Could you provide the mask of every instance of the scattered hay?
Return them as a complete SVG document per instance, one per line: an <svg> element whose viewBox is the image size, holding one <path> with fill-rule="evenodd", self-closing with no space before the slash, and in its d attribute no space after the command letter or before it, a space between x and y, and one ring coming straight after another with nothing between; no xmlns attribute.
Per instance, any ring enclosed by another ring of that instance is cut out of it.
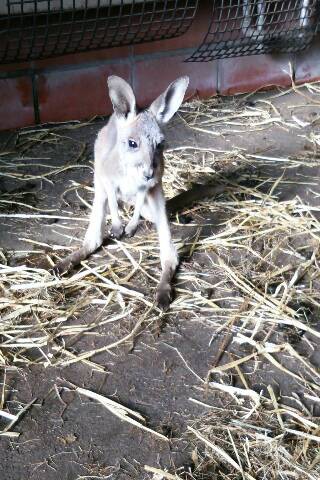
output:
<svg viewBox="0 0 320 480"><path fill-rule="evenodd" d="M28 222L28 226L41 227L45 221L60 221L49 226L64 239L64 245L42 242L32 228L22 237L31 250L16 251L0 250L0 368L17 368L30 363L41 363L46 367L83 362L95 370L103 371L96 354L129 346L143 330L155 326L163 317L182 316L197 324L203 322L212 329L211 343L220 335L221 343L204 379L192 371L200 382L200 393L224 391L224 408L217 410L209 405L209 412L189 427L189 441L195 445L194 469L187 478L248 479L319 478L319 420L305 413L302 401L299 410L286 406L270 387L264 395L251 388L243 369L255 371L261 359L304 389L306 399L313 404L319 403L320 377L318 370L290 341L290 334L302 336L309 349L314 349L320 336L317 318L319 304L319 207L307 204L300 196L282 201L278 195L293 183L313 190L318 184L318 179L295 175L298 169L319 166L319 136L316 127L319 116L309 121L303 115L303 104L293 105L291 117L282 111L277 102L288 90L275 95L268 93L252 100L249 95L227 100L195 101L181 108L181 117L190 129L215 136L224 136L273 128L292 130L305 139L308 147L296 156L287 157L258 150L253 153L239 147L224 149L187 145L167 150L164 185L175 229L176 244L183 261L177 277L176 296L169 313L163 314L154 305L153 295L159 276L158 247L154 231L140 232L132 239L107 244L72 274L59 278L49 269L63 256L79 244L88 220L88 213L82 211L91 205L92 187L79 177L71 180L61 194L61 208L54 208L33 196L32 182L44 182L50 188L65 180L72 170L87 176L92 170L92 159L85 144L68 136L65 130L81 128L84 124L66 125L20 132L13 147L8 144L0 155L1 175L8 183L8 189L0 192L0 216L4 222ZM95 349L85 349L80 342L87 335L99 337L106 326L119 325L117 336ZM75 156L67 165L54 165L49 154L65 141L70 142ZM303 95L319 107L320 85L313 84L294 88L298 98ZM182 478L181 472L174 474L147 465L145 470L160 478ZM172 207L176 196L183 193L184 204L178 210ZM236 386L225 380L232 371L241 384ZM5 410L3 401L0 416L12 421L17 419ZM49 157L41 157L41 145L46 146ZM210 193L213 185L218 187L214 201ZM187 193L196 185L197 198ZM219 364L227 350L231 358ZM189 369L181 354L176 353ZM77 202L76 212L73 205L74 197Z"/></svg>
<svg viewBox="0 0 320 480"><path fill-rule="evenodd" d="M121 420L126 422L146 432L155 436L163 441L169 442L169 440L167 437L149 428L145 424L145 420L143 416L136 412L122 405L120 405L115 401L96 393L83 388L77 387L76 391L80 394L97 401L103 405L107 409Z"/></svg>
<svg viewBox="0 0 320 480"><path fill-rule="evenodd" d="M318 447L320 426L319 419L311 416L302 415L299 411L277 403L273 395L271 400L262 397L262 405L251 404L247 402L231 404L223 409L217 409L213 406L206 405L208 412L188 427L188 437L194 447L195 468L193 472L194 478L238 479L240 472L241 478L251 479L282 479L303 478L315 480L320 476L320 460Z"/></svg>
<svg viewBox="0 0 320 480"><path fill-rule="evenodd" d="M16 415L12 414L4 410L0 410L0 419L1 417L7 420L8 422L7 424L4 428L0 429L0 437L17 438L21 435L20 434L19 432L12 431L13 428L19 421L23 416L36 401L37 399L35 398L30 402L23 407L22 406Z"/></svg>

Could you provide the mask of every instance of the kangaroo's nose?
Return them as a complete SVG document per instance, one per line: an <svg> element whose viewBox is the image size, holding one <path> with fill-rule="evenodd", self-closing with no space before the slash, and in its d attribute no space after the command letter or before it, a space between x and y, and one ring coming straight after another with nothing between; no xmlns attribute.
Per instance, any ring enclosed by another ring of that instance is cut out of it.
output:
<svg viewBox="0 0 320 480"><path fill-rule="evenodd" d="M146 180L147 181L148 181L153 178L153 174L154 174L153 170L148 170L150 171L144 172L144 177Z"/></svg>

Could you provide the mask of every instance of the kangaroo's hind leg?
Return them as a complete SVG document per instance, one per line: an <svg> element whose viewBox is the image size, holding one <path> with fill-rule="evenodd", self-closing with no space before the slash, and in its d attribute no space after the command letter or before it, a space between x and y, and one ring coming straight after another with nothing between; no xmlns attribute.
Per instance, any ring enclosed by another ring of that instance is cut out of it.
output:
<svg viewBox="0 0 320 480"><path fill-rule="evenodd" d="M171 283L178 264L178 257L176 249L172 241L169 223L166 211L165 200L161 184L157 184L153 189L148 192L147 197L148 207L144 212L148 217L151 213L151 217L156 226L158 234L160 250L160 259L162 268L162 272L159 284L157 288L156 297L157 302L160 308L166 310L169 306L172 299L172 287Z"/></svg>
<svg viewBox="0 0 320 480"><path fill-rule="evenodd" d="M99 179L95 178L95 182L94 199L90 217L89 225L87 229L82 247L69 255L57 264L54 269L58 273L62 273L67 271L79 264L79 263L85 259L98 248L102 245L105 231L106 212L107 200L107 193Z"/></svg>

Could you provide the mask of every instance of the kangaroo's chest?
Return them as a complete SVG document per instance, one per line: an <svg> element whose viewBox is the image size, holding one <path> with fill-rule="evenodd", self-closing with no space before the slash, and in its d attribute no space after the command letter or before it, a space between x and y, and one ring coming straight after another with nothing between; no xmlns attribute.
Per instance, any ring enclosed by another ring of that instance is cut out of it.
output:
<svg viewBox="0 0 320 480"><path fill-rule="evenodd" d="M115 186L118 198L123 201L130 203L134 202L138 192L142 189L146 189L147 185L139 171L135 168L127 168L119 174L115 180Z"/></svg>
<svg viewBox="0 0 320 480"><path fill-rule="evenodd" d="M136 175L132 171L132 174L125 175L118 178L115 187L118 199L122 201L130 204L134 204L138 193L143 191L147 192L147 191L155 186L158 181L156 177L148 181L144 181L141 177Z"/></svg>
<svg viewBox="0 0 320 480"><path fill-rule="evenodd" d="M139 190L140 184L134 177L125 176L127 177L120 177L117 182L116 187L117 197L122 201L130 203L134 201Z"/></svg>

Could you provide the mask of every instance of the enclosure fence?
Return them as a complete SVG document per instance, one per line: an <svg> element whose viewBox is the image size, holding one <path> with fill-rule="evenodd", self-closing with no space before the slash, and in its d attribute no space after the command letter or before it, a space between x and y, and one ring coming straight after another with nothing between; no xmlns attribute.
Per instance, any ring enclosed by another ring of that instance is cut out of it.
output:
<svg viewBox="0 0 320 480"><path fill-rule="evenodd" d="M187 31L197 10L198 0L175 0L163 1L141 0L0 0L0 63L6 63L39 59L66 54L112 47L121 46L171 38L181 35Z"/></svg>
<svg viewBox="0 0 320 480"><path fill-rule="evenodd" d="M200 0L15 0L0 0L0 63L8 63L34 60L67 54L173 38L185 34L190 27L200 6ZM212 0L212 15L208 20L208 31L204 33L204 41L187 60L193 62L210 61L219 58L271 52L293 52L301 50L310 44L319 27L320 0Z"/></svg>
<svg viewBox="0 0 320 480"><path fill-rule="evenodd" d="M275 53L296 52L304 49L309 45L318 31L320 4L319 0L244 0L238 1L218 0L213 2L212 15L208 31L203 42L188 60L194 62L210 61L215 59L265 53Z"/></svg>

